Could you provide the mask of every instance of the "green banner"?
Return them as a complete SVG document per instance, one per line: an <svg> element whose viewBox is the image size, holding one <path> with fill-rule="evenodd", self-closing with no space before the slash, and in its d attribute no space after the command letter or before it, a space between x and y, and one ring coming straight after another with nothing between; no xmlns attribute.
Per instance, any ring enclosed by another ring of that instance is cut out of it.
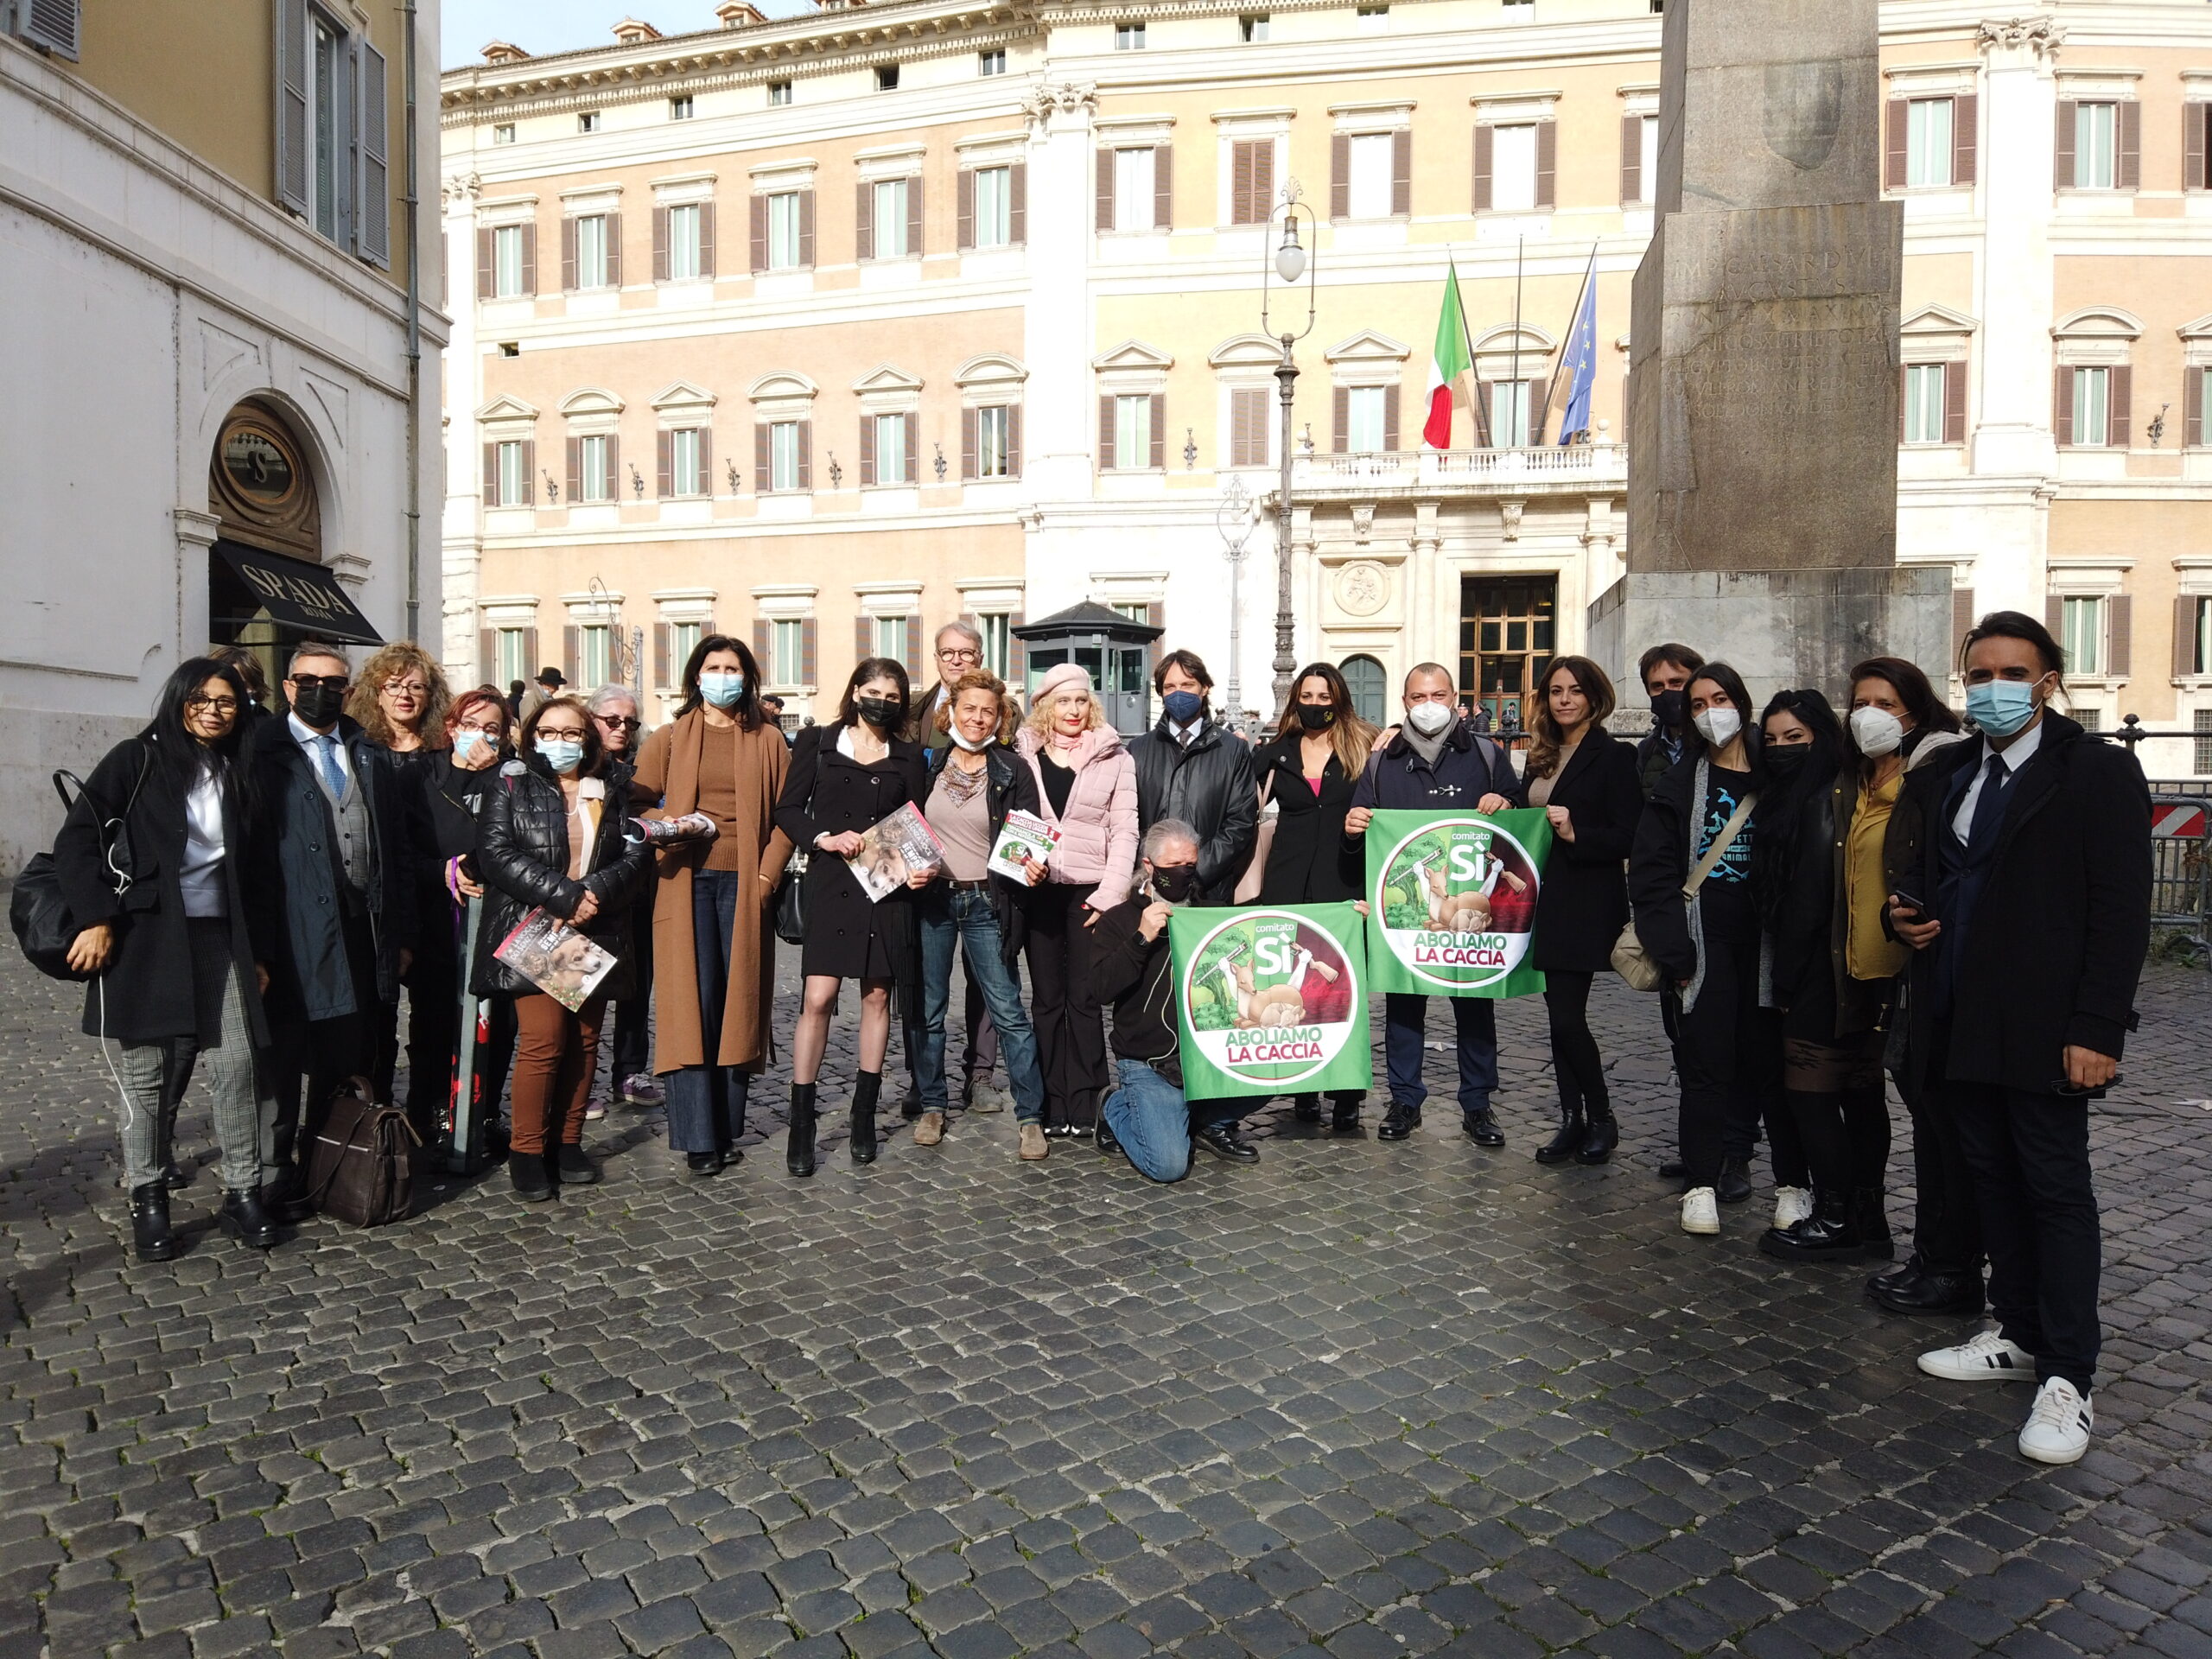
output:
<svg viewBox="0 0 2212 1659"><path fill-rule="evenodd" d="M1506 998L1542 991L1545 979L1529 962L1537 899L1553 834L1544 810L1522 808L1491 816L1420 810L1376 810L1365 834L1368 952L1371 988L1377 991Z"/></svg>
<svg viewBox="0 0 2212 1659"><path fill-rule="evenodd" d="M1185 1093L1191 1099L1257 1096L1369 1087L1372 1072L1361 918L1354 905L1347 903L1239 908L1178 909L1169 921Z"/></svg>

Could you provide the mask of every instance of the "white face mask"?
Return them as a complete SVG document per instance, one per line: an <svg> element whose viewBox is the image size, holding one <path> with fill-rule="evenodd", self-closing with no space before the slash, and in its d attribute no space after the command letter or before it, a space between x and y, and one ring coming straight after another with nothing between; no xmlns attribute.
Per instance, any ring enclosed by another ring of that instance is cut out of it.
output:
<svg viewBox="0 0 2212 1659"><path fill-rule="evenodd" d="M1694 725L1701 737L1715 748L1725 748L1742 731L1743 722L1741 713L1732 708L1711 708L1694 715Z"/></svg>
<svg viewBox="0 0 2212 1659"><path fill-rule="evenodd" d="M1848 720L1852 736L1860 753L1869 758L1881 758L1895 753L1901 747L1904 731L1900 720L1888 711L1873 706L1863 706L1852 711Z"/></svg>
<svg viewBox="0 0 2212 1659"><path fill-rule="evenodd" d="M949 732L954 743L963 750L971 753L980 752L990 747L991 739L988 736L982 740L971 740L960 731L957 726Z"/></svg>
<svg viewBox="0 0 2212 1659"><path fill-rule="evenodd" d="M1452 721L1456 712L1452 704L1431 701L1414 704L1408 711L1408 721L1423 737L1434 737L1445 730Z"/></svg>

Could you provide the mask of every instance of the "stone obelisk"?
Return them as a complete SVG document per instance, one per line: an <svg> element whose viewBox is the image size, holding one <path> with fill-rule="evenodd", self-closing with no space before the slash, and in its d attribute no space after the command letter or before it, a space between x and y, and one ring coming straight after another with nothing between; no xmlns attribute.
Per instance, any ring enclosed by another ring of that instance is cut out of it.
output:
<svg viewBox="0 0 2212 1659"><path fill-rule="evenodd" d="M1658 175L1653 237L1635 277L1630 330L1627 574L1590 607L1592 651L1615 675L1624 709L1642 709L1635 659L1645 645L1676 639L1739 668L1758 698L1787 684L1813 684L1836 696L1851 663L1878 651L1915 659L1941 684L1949 629L1948 569L1896 564L1901 204L1882 201L1877 0L1669 0L1663 25Z"/></svg>

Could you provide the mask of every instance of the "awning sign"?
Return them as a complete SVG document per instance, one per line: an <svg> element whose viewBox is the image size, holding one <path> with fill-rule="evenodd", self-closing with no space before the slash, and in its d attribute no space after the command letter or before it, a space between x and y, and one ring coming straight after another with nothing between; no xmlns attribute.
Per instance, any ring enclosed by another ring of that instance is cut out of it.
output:
<svg viewBox="0 0 2212 1659"><path fill-rule="evenodd" d="M301 629L338 643L384 644L383 639L328 571L319 565L219 540L213 548L236 574L257 603L278 624Z"/></svg>

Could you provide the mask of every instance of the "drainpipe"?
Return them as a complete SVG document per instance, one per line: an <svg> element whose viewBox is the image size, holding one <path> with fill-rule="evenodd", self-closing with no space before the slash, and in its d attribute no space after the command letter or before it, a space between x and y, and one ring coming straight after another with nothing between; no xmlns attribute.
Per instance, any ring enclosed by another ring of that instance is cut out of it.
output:
<svg viewBox="0 0 2212 1659"><path fill-rule="evenodd" d="M419 211L416 0L402 0L404 104L404 179L408 229L406 279L406 351L409 404L407 426L405 638L420 644L421 493L419 474L422 438L421 225Z"/></svg>

